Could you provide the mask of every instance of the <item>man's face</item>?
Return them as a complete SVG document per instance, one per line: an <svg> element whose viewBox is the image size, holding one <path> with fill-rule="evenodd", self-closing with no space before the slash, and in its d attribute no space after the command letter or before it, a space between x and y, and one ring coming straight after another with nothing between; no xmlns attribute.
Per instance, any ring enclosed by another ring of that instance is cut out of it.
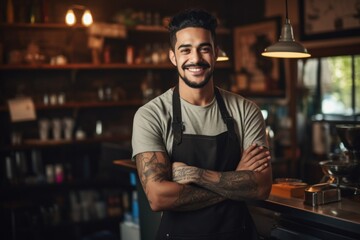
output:
<svg viewBox="0 0 360 240"><path fill-rule="evenodd" d="M207 84L212 77L217 53L210 31L200 28L189 27L181 30L176 33L176 39L177 39L173 52L171 49L169 54L171 62L177 67L179 76L189 87L196 88L201 88Z"/></svg>

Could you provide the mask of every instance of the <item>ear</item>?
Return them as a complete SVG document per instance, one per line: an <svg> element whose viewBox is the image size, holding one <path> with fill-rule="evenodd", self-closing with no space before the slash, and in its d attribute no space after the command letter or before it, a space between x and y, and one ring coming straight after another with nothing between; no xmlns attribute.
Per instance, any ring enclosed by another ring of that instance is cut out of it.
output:
<svg viewBox="0 0 360 240"><path fill-rule="evenodd" d="M177 66L177 60L176 62L175 52L174 54L173 50L169 49L169 58L173 65L176 66Z"/></svg>

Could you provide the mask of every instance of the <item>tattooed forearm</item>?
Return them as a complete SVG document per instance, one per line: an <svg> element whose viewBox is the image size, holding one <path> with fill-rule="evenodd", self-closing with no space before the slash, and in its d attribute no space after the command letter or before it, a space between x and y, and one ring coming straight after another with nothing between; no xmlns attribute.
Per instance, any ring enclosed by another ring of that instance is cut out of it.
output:
<svg viewBox="0 0 360 240"><path fill-rule="evenodd" d="M170 179L171 167L170 163L167 161L164 162L160 162L157 158L157 154L154 152L150 153L143 154L141 153L136 156L137 170L138 168L139 177L142 184L145 192L146 192L147 182L151 180L152 181L159 182Z"/></svg>
<svg viewBox="0 0 360 240"><path fill-rule="evenodd" d="M184 185L177 182L173 181L171 173L172 173L172 169L171 164L165 153L161 152L147 152L136 155L136 162L139 178L149 202L152 210L157 211L170 210L183 211L199 209L219 202L225 199L224 197L207 189L197 186ZM184 172L180 174L184 177L188 173Z"/></svg>
<svg viewBox="0 0 360 240"><path fill-rule="evenodd" d="M174 206L173 210L182 211L187 211L194 210L206 207L222 201L225 199L225 198L217 194L207 190L200 188L197 187L184 185L181 191L177 200L174 204ZM188 203L190 202L193 204L185 204Z"/></svg>
<svg viewBox="0 0 360 240"><path fill-rule="evenodd" d="M257 196L258 186L253 171L247 171L225 172L221 173L215 172L199 169L199 178L198 185L215 192L227 198L235 200L243 200L249 198L253 198Z"/></svg>
<svg viewBox="0 0 360 240"><path fill-rule="evenodd" d="M184 184L195 184L218 194L224 197L235 200L242 200L252 198L256 198L258 193L258 186L256 178L253 171L247 171L219 172L197 168L192 166L180 166L173 167L173 180L179 183Z"/></svg>

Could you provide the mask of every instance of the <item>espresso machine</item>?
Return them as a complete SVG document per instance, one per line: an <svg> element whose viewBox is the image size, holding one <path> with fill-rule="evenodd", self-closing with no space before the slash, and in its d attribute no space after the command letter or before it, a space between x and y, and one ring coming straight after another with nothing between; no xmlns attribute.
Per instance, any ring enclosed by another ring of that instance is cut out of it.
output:
<svg viewBox="0 0 360 240"><path fill-rule="evenodd" d="M354 197L359 200L360 192L360 124L342 124L340 125L336 125L336 132L345 148L343 152L339 154L331 154L329 160L319 162L324 175L320 183L311 186L305 189L305 197L304 204L315 206L333 202L340 201L343 195L344 196Z"/></svg>
<svg viewBox="0 0 360 240"><path fill-rule="evenodd" d="M332 159L324 161L319 163L325 176L322 181L328 183L332 186L342 189L342 196L345 193L356 194L356 195L360 194L360 124L341 124L336 126L336 132L344 146L345 150L340 154L332 156Z"/></svg>

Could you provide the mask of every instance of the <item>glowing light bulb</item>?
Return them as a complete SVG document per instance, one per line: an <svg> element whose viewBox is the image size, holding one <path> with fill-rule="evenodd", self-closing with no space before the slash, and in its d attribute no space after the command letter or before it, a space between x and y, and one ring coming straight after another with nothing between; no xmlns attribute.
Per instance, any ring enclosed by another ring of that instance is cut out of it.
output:
<svg viewBox="0 0 360 240"><path fill-rule="evenodd" d="M82 23L86 26L88 26L92 24L93 22L93 20L90 10L85 10L83 15L82 18Z"/></svg>
<svg viewBox="0 0 360 240"><path fill-rule="evenodd" d="M76 18L73 10L71 9L69 9L66 14L65 20L66 24L70 25L74 25L76 22Z"/></svg>

